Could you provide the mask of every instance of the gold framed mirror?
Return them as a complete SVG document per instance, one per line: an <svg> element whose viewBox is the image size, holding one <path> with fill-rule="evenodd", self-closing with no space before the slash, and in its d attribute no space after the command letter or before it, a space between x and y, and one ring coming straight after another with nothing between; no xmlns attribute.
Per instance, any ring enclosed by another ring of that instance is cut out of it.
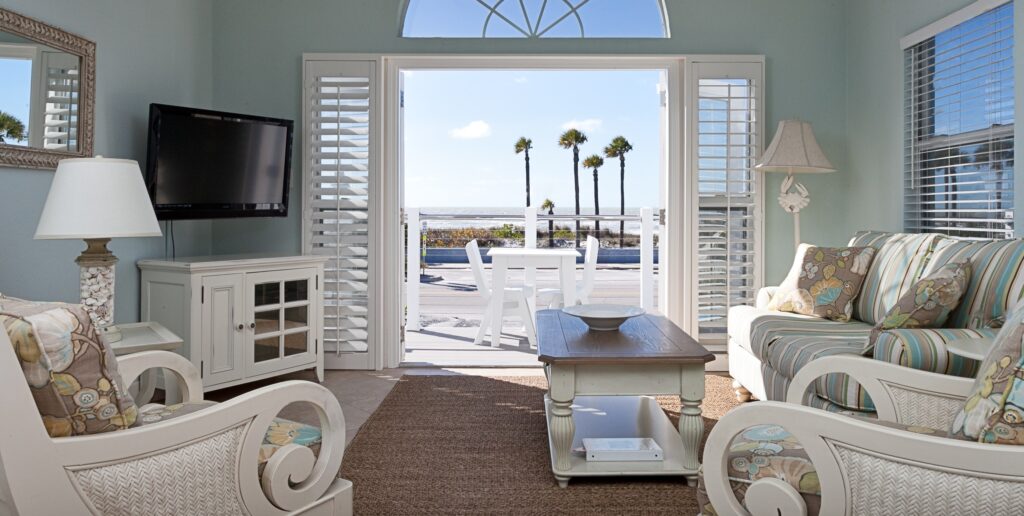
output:
<svg viewBox="0 0 1024 516"><path fill-rule="evenodd" d="M90 40L0 7L0 75L5 83L0 90L0 166L54 170L61 159L92 156L93 140L96 44Z"/></svg>

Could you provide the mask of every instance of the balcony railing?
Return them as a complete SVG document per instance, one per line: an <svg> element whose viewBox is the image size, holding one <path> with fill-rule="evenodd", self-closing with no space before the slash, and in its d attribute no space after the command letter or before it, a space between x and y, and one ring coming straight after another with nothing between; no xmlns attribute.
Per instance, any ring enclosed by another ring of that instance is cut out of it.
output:
<svg viewBox="0 0 1024 516"><path fill-rule="evenodd" d="M524 208L523 214L482 214L422 213L418 208L406 209L405 216L407 239L407 277L405 294L407 323L406 328L413 331L420 330L420 276L418 272L426 256L426 237L430 237L434 245L456 252L472 239L487 240L481 243L485 255L487 247L522 247L529 248L548 247L553 241L557 242L554 247L574 247L576 242L575 223L581 221L580 239L582 244L588 234L593 234L595 222L608 223L602 230L599 237L603 243L619 244L619 221L634 225L634 234L626 234L629 248L639 248L640 282L640 305L647 310L655 309L655 274L657 230L658 226L653 208L641 208L639 215L571 215L539 213L536 207ZM433 234L429 228L429 222L466 223L462 230L485 227L490 230L458 232L450 227L447 234L440 232ZM548 221L555 223L557 237L548 234ZM602 248L602 252L615 251L616 247ZM531 271L527 271L527 283L532 281ZM636 224L639 224L639 239L635 233ZM506 223L496 228L495 223Z"/></svg>

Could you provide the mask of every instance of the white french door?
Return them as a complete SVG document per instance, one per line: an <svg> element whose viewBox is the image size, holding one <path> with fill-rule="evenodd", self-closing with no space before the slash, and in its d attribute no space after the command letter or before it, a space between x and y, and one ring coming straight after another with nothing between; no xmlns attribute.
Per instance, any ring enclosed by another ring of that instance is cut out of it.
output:
<svg viewBox="0 0 1024 516"><path fill-rule="evenodd" d="M306 56L304 60L303 117L303 238L304 252L328 257L323 285L324 307L323 319L325 367L331 369L379 369L381 365L375 323L380 311L374 308L377 266L374 261L380 252L379 190L382 176L379 157L380 97L379 61L363 56L332 55L328 56Z"/></svg>
<svg viewBox="0 0 1024 516"><path fill-rule="evenodd" d="M688 265L692 288L687 290L691 298L692 335L713 352L724 352L727 339L727 312L731 306L753 304L757 289L762 286L763 202L762 175L754 172L753 167L762 147L764 135L763 106L764 60L695 60L690 61L687 84L691 108L687 127L689 155L690 244L695 261Z"/></svg>
<svg viewBox="0 0 1024 516"><path fill-rule="evenodd" d="M377 55L311 54L304 56L303 123L303 241L305 253L328 256L324 295L325 365L331 369L375 369L398 366L403 357L402 324L404 317L404 229L402 217L402 69L661 69L665 72L659 88L663 91L662 185L664 213L660 230L660 311L710 347L724 346L726 313L730 306L751 301L761 284L762 198L760 179L751 172L763 143L763 56L626 56L604 57L564 56L537 57L449 56L386 57Z"/></svg>

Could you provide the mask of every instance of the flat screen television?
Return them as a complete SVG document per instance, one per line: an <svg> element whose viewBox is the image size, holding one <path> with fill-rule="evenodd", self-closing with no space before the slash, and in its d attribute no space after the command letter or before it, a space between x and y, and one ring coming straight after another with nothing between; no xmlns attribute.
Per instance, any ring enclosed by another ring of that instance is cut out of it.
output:
<svg viewBox="0 0 1024 516"><path fill-rule="evenodd" d="M150 109L146 178L148 190L158 218L163 220L287 216L294 121L158 104L151 104Z"/></svg>

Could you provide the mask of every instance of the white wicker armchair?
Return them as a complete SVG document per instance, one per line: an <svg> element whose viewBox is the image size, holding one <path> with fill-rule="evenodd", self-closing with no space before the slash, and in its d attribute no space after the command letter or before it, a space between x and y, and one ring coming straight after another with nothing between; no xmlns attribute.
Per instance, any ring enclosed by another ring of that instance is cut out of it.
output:
<svg viewBox="0 0 1024 516"><path fill-rule="evenodd" d="M852 356L835 356L816 359L797 373L787 397L790 403L760 402L743 405L723 417L710 433L705 449L703 470L706 492L718 514L807 515L806 502L792 485L777 478L764 478L749 484L743 504L736 497L727 478L730 444L736 436L755 425L779 425L800 441L816 470L821 489L821 514L834 515L871 514L1018 514L1024 503L1024 447L970 442L908 431L799 405L806 391L819 376L836 372L846 373L865 388L876 405L880 420L946 430L968 394L974 380L909 369L867 358Z"/></svg>
<svg viewBox="0 0 1024 516"><path fill-rule="evenodd" d="M352 483L337 477L345 446L345 422L339 403L328 389L310 382L285 382L258 389L217 405L160 423L126 430L78 437L52 438L46 432L6 332L0 330L0 381L5 421L0 432L0 514L98 514L119 515L142 514L242 514L271 515L294 514L347 515L352 513ZM311 404L319 415L323 438L318 457L308 448L294 444L285 445L270 458L260 479L257 463L263 436L280 409L295 401ZM202 401L202 384L197 370L185 358L169 352L153 351L120 357L119 368L126 386L150 368L163 368L177 378L185 401Z"/></svg>

